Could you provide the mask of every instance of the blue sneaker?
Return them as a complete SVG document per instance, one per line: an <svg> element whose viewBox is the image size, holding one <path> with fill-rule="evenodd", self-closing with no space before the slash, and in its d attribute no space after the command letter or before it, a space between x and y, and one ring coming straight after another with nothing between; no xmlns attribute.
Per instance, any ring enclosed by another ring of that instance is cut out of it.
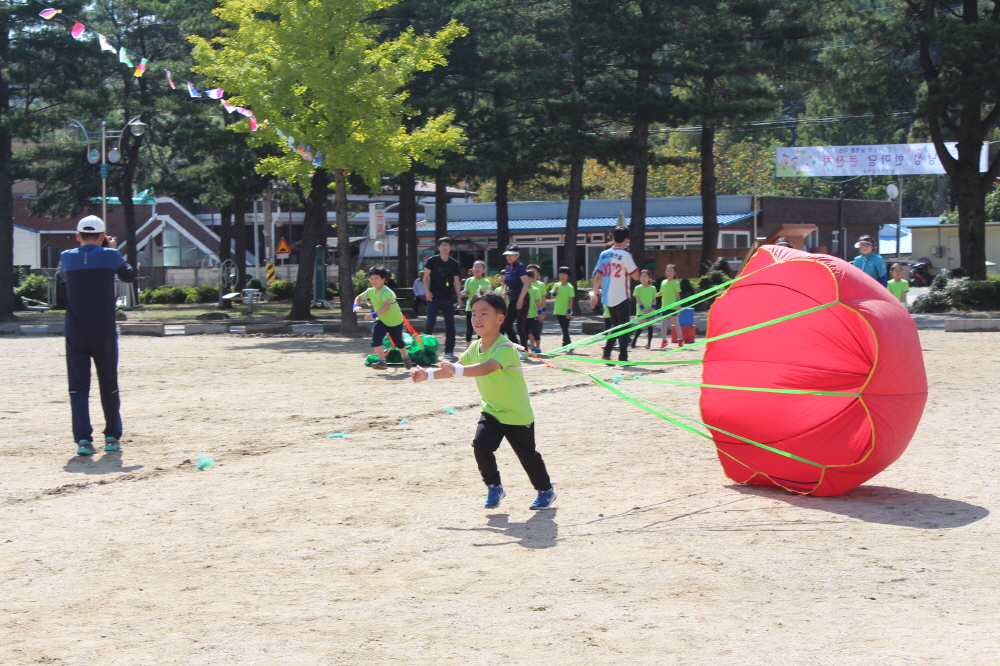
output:
<svg viewBox="0 0 1000 666"><path fill-rule="evenodd" d="M105 452L111 452L120 450L120 440L116 438L110 436L105 438L105 442L104 449Z"/></svg>
<svg viewBox="0 0 1000 666"><path fill-rule="evenodd" d="M484 508L490 509L498 507L506 495L505 491L501 485L488 485L488 492L487 497L484 503Z"/></svg>
<svg viewBox="0 0 1000 666"><path fill-rule="evenodd" d="M536 500L528 507L532 510L543 510L553 508L552 506L557 496L553 487L546 491L539 491Z"/></svg>
<svg viewBox="0 0 1000 666"><path fill-rule="evenodd" d="M90 456L95 454L96 450L94 447L92 442L87 440L80 440L78 444L78 449L77 454L80 456Z"/></svg>

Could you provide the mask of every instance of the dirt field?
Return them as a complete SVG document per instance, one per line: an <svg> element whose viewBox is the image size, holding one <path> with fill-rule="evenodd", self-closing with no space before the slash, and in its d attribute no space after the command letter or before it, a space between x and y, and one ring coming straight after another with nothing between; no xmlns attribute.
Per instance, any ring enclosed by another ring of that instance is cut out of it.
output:
<svg viewBox="0 0 1000 666"><path fill-rule="evenodd" d="M486 511L470 445L479 403L473 381L457 380L414 386L401 371L378 374L362 366L365 342L327 337L122 337L121 385L126 433L122 452L85 459L73 455L61 338L0 337L5 384L0 393L0 663L97 665L282 664L613 664L994 665L1000 662L1000 574L997 570L1000 442L1000 334L920 331L932 388L927 411L907 454L886 472L844 497L821 499L735 486L724 477L710 446L567 372L529 372L540 446L560 493L555 512L529 512L533 492L509 448L499 455L508 495L500 509ZM698 391L648 383L645 394L694 416ZM683 366L672 375L697 381L698 366ZM214 457L216 466L195 470L199 453Z"/></svg>

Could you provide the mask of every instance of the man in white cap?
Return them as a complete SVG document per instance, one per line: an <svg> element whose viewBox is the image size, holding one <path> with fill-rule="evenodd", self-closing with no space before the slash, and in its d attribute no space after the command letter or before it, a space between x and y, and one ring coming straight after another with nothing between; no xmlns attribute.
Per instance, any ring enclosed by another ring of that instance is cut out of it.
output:
<svg viewBox="0 0 1000 666"><path fill-rule="evenodd" d="M115 276L124 282L133 282L136 272L122 257L114 237L106 236L104 220L92 215L79 220L76 237L81 247L61 252L60 269L66 281L67 306L64 329L73 434L79 456L90 456L96 452L89 412L90 367L92 359L96 368L105 423L104 452L119 451L122 428L117 378L118 350L116 320L116 299Z"/></svg>

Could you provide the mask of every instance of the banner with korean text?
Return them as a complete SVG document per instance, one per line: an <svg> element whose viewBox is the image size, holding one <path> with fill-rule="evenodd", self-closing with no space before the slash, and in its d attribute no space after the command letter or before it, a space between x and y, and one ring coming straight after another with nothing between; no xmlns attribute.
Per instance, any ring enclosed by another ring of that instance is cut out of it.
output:
<svg viewBox="0 0 1000 666"><path fill-rule="evenodd" d="M776 177L807 177L929 175L945 173L933 143L844 146L790 147L776 149ZM988 144L984 142L980 157L980 172L986 172L988 163ZM953 142L945 144L951 156L957 156L957 144Z"/></svg>

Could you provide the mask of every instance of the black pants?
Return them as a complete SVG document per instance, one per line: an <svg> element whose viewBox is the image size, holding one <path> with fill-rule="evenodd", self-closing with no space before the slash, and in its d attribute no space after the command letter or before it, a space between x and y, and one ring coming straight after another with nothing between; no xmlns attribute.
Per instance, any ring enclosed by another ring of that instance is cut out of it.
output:
<svg viewBox="0 0 1000 666"><path fill-rule="evenodd" d="M476 461L485 485L501 485L501 477L497 465L495 454L504 438L508 441L520 461L534 488L539 491L551 490L552 485L542 457L536 450L534 431L534 423L526 425L509 425L500 423L494 416L483 412L478 423L473 445Z"/></svg>
<svg viewBox="0 0 1000 666"><path fill-rule="evenodd" d="M608 306L610 316L610 327L612 328L629 322L631 318L631 305L629 299L626 299L621 302L613 306ZM619 361L628 361L628 349L630 338L628 333L608 339L605 344L603 354L606 357L610 357L616 340L619 345Z"/></svg>
<svg viewBox="0 0 1000 666"><path fill-rule="evenodd" d="M528 329L526 317L529 305L526 297L525 301L520 309L516 309L516 301L512 301L508 306L507 315L501 327L500 332L513 342L515 342L526 348L528 345L527 334L528 336ZM515 338L515 323L517 331Z"/></svg>
<svg viewBox="0 0 1000 666"><path fill-rule="evenodd" d="M435 298L427 303L425 330L425 335L432 335L435 327L437 316L440 312L444 320L445 328L445 354L453 354L455 345L455 335L454 313L456 302L454 299Z"/></svg>
<svg viewBox="0 0 1000 666"><path fill-rule="evenodd" d="M556 315L560 327L562 331L562 345L565 346L571 344L571 341L569 333L569 326L570 320L568 316L564 315Z"/></svg>
<svg viewBox="0 0 1000 666"><path fill-rule="evenodd" d="M73 336L66 338L65 345L74 442L93 441L89 407L89 395L91 379L91 358L94 363L99 384L100 397L105 420L104 436L118 438L123 435L120 414L120 401L117 377L118 351L117 335L90 338Z"/></svg>
<svg viewBox="0 0 1000 666"><path fill-rule="evenodd" d="M647 345L651 345L653 334L653 324L649 324L645 329L647 332ZM632 340L631 346L634 348L643 329L642 328L635 330L634 336Z"/></svg>
<svg viewBox="0 0 1000 666"><path fill-rule="evenodd" d="M466 343L471 344L474 334L474 330L472 324L472 314L471 310L467 310L465 314L466 314Z"/></svg>

